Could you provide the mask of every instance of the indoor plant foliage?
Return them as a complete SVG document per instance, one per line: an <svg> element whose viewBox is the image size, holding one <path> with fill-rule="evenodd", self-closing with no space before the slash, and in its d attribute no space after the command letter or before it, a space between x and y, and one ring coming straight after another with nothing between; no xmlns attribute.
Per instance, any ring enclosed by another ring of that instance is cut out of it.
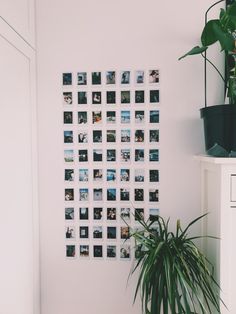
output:
<svg viewBox="0 0 236 314"><path fill-rule="evenodd" d="M201 238L201 236L193 237L188 235L189 228L204 216L204 215L194 220L183 230L180 225L180 221L178 219L175 233L169 231L169 220L165 221L162 217L158 216L155 222L139 220L142 228L131 233L131 237L135 239L136 247L136 262L131 274L139 270L138 280L136 288L134 300L135 300L140 290L143 309L143 313L148 314L169 314L181 314L220 313L219 296L219 288L213 276L213 267L212 265L194 243L195 239Z"/></svg>

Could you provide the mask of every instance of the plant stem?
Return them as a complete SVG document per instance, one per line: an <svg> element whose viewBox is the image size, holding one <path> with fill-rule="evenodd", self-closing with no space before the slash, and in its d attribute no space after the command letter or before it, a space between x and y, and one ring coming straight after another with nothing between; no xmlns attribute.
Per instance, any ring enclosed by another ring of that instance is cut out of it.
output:
<svg viewBox="0 0 236 314"><path fill-rule="evenodd" d="M202 57L209 63L212 65L212 66L217 72L223 81L225 85L226 84L226 80L225 79L221 73L215 65L205 56L201 53ZM228 87L227 84L226 87Z"/></svg>

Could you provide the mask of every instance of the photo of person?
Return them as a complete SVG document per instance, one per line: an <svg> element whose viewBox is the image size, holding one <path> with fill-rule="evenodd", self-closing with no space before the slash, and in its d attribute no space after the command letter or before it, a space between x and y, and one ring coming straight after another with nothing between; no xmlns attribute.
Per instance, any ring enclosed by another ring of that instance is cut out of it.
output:
<svg viewBox="0 0 236 314"><path fill-rule="evenodd" d="M114 149L108 149L107 152L107 161L110 162L115 162L116 160L116 150Z"/></svg>
<svg viewBox="0 0 236 314"><path fill-rule="evenodd" d="M120 200L123 201L129 201L130 199L130 189L125 188L121 188L120 191Z"/></svg>
<svg viewBox="0 0 236 314"><path fill-rule="evenodd" d="M107 189L107 201L116 201L116 189L112 188L108 188L110 189Z"/></svg>
<svg viewBox="0 0 236 314"><path fill-rule="evenodd" d="M135 111L135 123L140 124L140 123L144 123L146 121L144 120L145 114L143 110L138 110L140 111Z"/></svg>
<svg viewBox="0 0 236 314"><path fill-rule="evenodd" d="M79 169L79 181L82 182L88 182L88 169Z"/></svg>
<svg viewBox="0 0 236 314"><path fill-rule="evenodd" d="M144 219L144 208L135 208L135 221L145 220Z"/></svg>
<svg viewBox="0 0 236 314"><path fill-rule="evenodd" d="M65 235L66 239L75 239L75 227L73 226L67 226L65 229Z"/></svg>
<svg viewBox="0 0 236 314"><path fill-rule="evenodd" d="M72 105L73 101L72 94L72 92L63 92L63 105Z"/></svg>
<svg viewBox="0 0 236 314"><path fill-rule="evenodd" d="M98 181L100 181L100 183L103 179L103 170L101 169L93 169L93 180L97 182Z"/></svg>
<svg viewBox="0 0 236 314"><path fill-rule="evenodd" d="M130 91L121 91L121 104L130 104L130 99L131 99L130 95Z"/></svg>
<svg viewBox="0 0 236 314"><path fill-rule="evenodd" d="M149 152L149 161L152 162L158 162L159 160L159 150L157 149L150 149Z"/></svg>
<svg viewBox="0 0 236 314"><path fill-rule="evenodd" d="M114 91L107 91L106 94L106 98L107 104L115 104L116 102L116 92Z"/></svg>
<svg viewBox="0 0 236 314"><path fill-rule="evenodd" d="M78 134L78 143L88 143L88 133L84 131L80 131Z"/></svg>
<svg viewBox="0 0 236 314"><path fill-rule="evenodd" d="M85 72L78 72L77 75L77 84L80 85L87 85L87 73Z"/></svg>
<svg viewBox="0 0 236 314"><path fill-rule="evenodd" d="M116 220L116 208L107 208L107 220Z"/></svg>
<svg viewBox="0 0 236 314"><path fill-rule="evenodd" d="M102 226L94 226L93 229L93 238L96 239L102 239L103 235L103 233Z"/></svg>
<svg viewBox="0 0 236 314"><path fill-rule="evenodd" d="M159 83L159 70L149 70L149 83Z"/></svg>
<svg viewBox="0 0 236 314"><path fill-rule="evenodd" d="M66 245L66 257L74 258L75 256L75 245Z"/></svg>
<svg viewBox="0 0 236 314"><path fill-rule="evenodd" d="M144 160L144 149L135 149L135 161L138 162L143 162Z"/></svg>
<svg viewBox="0 0 236 314"><path fill-rule="evenodd" d="M64 174L64 179L65 181L70 182L74 181L74 169L65 169Z"/></svg>
<svg viewBox="0 0 236 314"><path fill-rule="evenodd" d="M63 73L62 76L62 82L64 86L72 85L72 73Z"/></svg>
<svg viewBox="0 0 236 314"><path fill-rule="evenodd" d="M144 103L144 96L145 98L144 94L144 90L136 90L135 93L135 103Z"/></svg>
<svg viewBox="0 0 236 314"><path fill-rule="evenodd" d="M106 84L115 84L116 82L116 72L114 71L107 71L106 74Z"/></svg>
<svg viewBox="0 0 236 314"><path fill-rule="evenodd" d="M121 142L127 143L130 142L131 138L131 133L130 129L123 129L125 130L121 130Z"/></svg>
<svg viewBox="0 0 236 314"><path fill-rule="evenodd" d="M70 208L65 208L65 220L74 220L74 208L72 207L68 207Z"/></svg>
<svg viewBox="0 0 236 314"><path fill-rule="evenodd" d="M88 201L89 199L89 192L88 188L80 188L79 191L79 200L82 201Z"/></svg>
<svg viewBox="0 0 236 314"><path fill-rule="evenodd" d="M103 214L103 208L99 207L95 207L94 209L93 207L93 219L96 220L102 220Z"/></svg>
<svg viewBox="0 0 236 314"><path fill-rule="evenodd" d="M80 238L83 239L88 239L89 237L89 227L87 226L80 226L79 229Z"/></svg>
<svg viewBox="0 0 236 314"><path fill-rule="evenodd" d="M150 103L158 103L159 101L159 90L150 90Z"/></svg>
<svg viewBox="0 0 236 314"><path fill-rule="evenodd" d="M103 159L103 154L101 149L94 149L93 152L93 161L96 162L101 162Z"/></svg>
<svg viewBox="0 0 236 314"><path fill-rule="evenodd" d="M140 189L140 188L138 189L134 189L134 195L135 201L144 201L144 189Z"/></svg>
<svg viewBox="0 0 236 314"><path fill-rule="evenodd" d="M72 150L64 150L64 161L67 162L73 162L74 160L74 151Z"/></svg>
<svg viewBox="0 0 236 314"><path fill-rule="evenodd" d="M112 245L108 245L107 248L107 258L116 258L116 246Z"/></svg>
<svg viewBox="0 0 236 314"><path fill-rule="evenodd" d="M128 245L121 245L120 250L120 258L123 259L130 259L130 246Z"/></svg>
<svg viewBox="0 0 236 314"><path fill-rule="evenodd" d="M107 142L116 142L116 130L107 130Z"/></svg>
<svg viewBox="0 0 236 314"><path fill-rule="evenodd" d="M102 131L100 130L94 130L93 133L93 143L102 143Z"/></svg>
<svg viewBox="0 0 236 314"><path fill-rule="evenodd" d="M145 169L135 169L135 182L144 182L144 179Z"/></svg>
<svg viewBox="0 0 236 314"><path fill-rule="evenodd" d="M79 162L88 162L88 150L78 150L78 156Z"/></svg>
<svg viewBox="0 0 236 314"><path fill-rule="evenodd" d="M143 142L144 142L144 130L135 130L135 142L140 142L138 143Z"/></svg>
<svg viewBox="0 0 236 314"><path fill-rule="evenodd" d="M78 92L78 103L79 105L86 104L87 104L87 92L83 91L79 91L81 92Z"/></svg>
<svg viewBox="0 0 236 314"><path fill-rule="evenodd" d="M65 201L73 201L74 199L74 189L70 188L66 188L68 189L65 189Z"/></svg>
<svg viewBox="0 0 236 314"><path fill-rule="evenodd" d="M107 239L116 239L116 227L107 227Z"/></svg>
<svg viewBox="0 0 236 314"><path fill-rule="evenodd" d="M158 202L159 200L159 190L157 189L149 189L149 201L152 202Z"/></svg>
<svg viewBox="0 0 236 314"><path fill-rule="evenodd" d="M73 112L69 111L65 111L67 112L64 112L63 119L64 117L64 124L72 124L73 122Z"/></svg>
<svg viewBox="0 0 236 314"><path fill-rule="evenodd" d="M64 131L64 143L73 143L73 131Z"/></svg>
<svg viewBox="0 0 236 314"><path fill-rule="evenodd" d="M159 182L159 170L149 170L149 181L152 182Z"/></svg>
<svg viewBox="0 0 236 314"><path fill-rule="evenodd" d="M94 258L102 258L103 256L103 246L101 245L94 245L93 248L93 254Z"/></svg>
<svg viewBox="0 0 236 314"><path fill-rule="evenodd" d="M103 199L103 192L102 188L94 188L93 191L93 200L96 201L102 201Z"/></svg>
<svg viewBox="0 0 236 314"><path fill-rule="evenodd" d="M116 180L116 170L114 169L107 169L107 181L111 182L115 182Z"/></svg>
<svg viewBox="0 0 236 314"><path fill-rule="evenodd" d="M124 220L126 222L130 222L130 208L120 208L120 214L121 220Z"/></svg>
<svg viewBox="0 0 236 314"><path fill-rule="evenodd" d="M130 123L130 111L121 111L121 123L124 124Z"/></svg>
<svg viewBox="0 0 236 314"><path fill-rule="evenodd" d="M89 245L80 245L80 257L83 257L81 258L85 257L89 257Z"/></svg>
<svg viewBox="0 0 236 314"><path fill-rule="evenodd" d="M158 218L159 213L159 209L157 208L150 208L149 211L149 220L152 221L156 221Z"/></svg>
<svg viewBox="0 0 236 314"><path fill-rule="evenodd" d="M85 111L79 111L78 114L78 124L87 124L88 120L87 116L87 112Z"/></svg>
<svg viewBox="0 0 236 314"><path fill-rule="evenodd" d="M159 130L157 129L155 130L149 130L149 141L150 143L159 142Z"/></svg>
<svg viewBox="0 0 236 314"><path fill-rule="evenodd" d="M102 100L102 96L101 92L92 92L92 104L101 104Z"/></svg>
<svg viewBox="0 0 236 314"><path fill-rule="evenodd" d="M139 71L141 70L135 72L135 83L138 84L143 84L144 82L144 72L143 70Z"/></svg>
<svg viewBox="0 0 236 314"><path fill-rule="evenodd" d="M130 170L128 169L120 169L120 181L122 182L126 182L130 181Z"/></svg>
<svg viewBox="0 0 236 314"><path fill-rule="evenodd" d="M89 218L89 211L88 207L80 207L79 210L79 219L82 220L88 220Z"/></svg>
<svg viewBox="0 0 236 314"><path fill-rule="evenodd" d="M92 72L92 85L101 85L101 72Z"/></svg>
<svg viewBox="0 0 236 314"><path fill-rule="evenodd" d="M130 149L121 149L121 162L129 162L130 160Z"/></svg>
<svg viewBox="0 0 236 314"><path fill-rule="evenodd" d="M92 114L92 120L93 124L100 124L102 121L102 111L93 111Z"/></svg>
<svg viewBox="0 0 236 314"><path fill-rule="evenodd" d="M159 123L159 110L151 110L150 113L150 118L149 122L152 123Z"/></svg>
<svg viewBox="0 0 236 314"><path fill-rule="evenodd" d="M130 235L130 231L128 226L124 226L120 227L120 233L121 239L129 239Z"/></svg>
<svg viewBox="0 0 236 314"><path fill-rule="evenodd" d="M108 124L112 124L116 123L116 112L114 111L107 111L106 114L106 120Z"/></svg>
<svg viewBox="0 0 236 314"><path fill-rule="evenodd" d="M130 71L121 71L121 82L120 80L121 84L130 84Z"/></svg>

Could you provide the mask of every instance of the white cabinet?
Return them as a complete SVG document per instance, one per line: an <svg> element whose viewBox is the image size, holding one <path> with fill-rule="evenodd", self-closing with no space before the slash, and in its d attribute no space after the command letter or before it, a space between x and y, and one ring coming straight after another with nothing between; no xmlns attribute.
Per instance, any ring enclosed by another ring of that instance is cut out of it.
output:
<svg viewBox="0 0 236 314"><path fill-rule="evenodd" d="M217 158L201 156L197 158L201 161L202 195L202 212L205 213L205 212L209 213L203 223L203 233L209 235L218 236L220 240L207 239L203 241L203 248L212 262L214 261L216 268L216 276L220 284L222 290L221 295L229 310L229 311L222 305L222 313L225 314L227 313L236 314L236 301L235 294L236 290L235 286L236 278L236 255L235 238L234 240L236 229L236 158Z"/></svg>

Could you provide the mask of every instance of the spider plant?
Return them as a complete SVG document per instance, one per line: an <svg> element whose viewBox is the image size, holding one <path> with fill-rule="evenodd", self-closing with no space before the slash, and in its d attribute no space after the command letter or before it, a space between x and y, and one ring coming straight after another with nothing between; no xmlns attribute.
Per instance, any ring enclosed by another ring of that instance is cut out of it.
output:
<svg viewBox="0 0 236 314"><path fill-rule="evenodd" d="M136 261L130 275L139 270L138 279L134 299L134 303L140 290L143 312L146 314L169 314L181 314L220 313L220 306L219 287L213 276L213 266L210 262L199 249L194 242L197 239L201 238L201 236L192 237L188 235L189 228L206 215L202 215L189 223L187 227L183 230L178 219L175 233L169 231L169 220L166 221L158 215L156 221L145 221L141 219L139 221L141 228L131 231L131 238L135 238L136 257Z"/></svg>

